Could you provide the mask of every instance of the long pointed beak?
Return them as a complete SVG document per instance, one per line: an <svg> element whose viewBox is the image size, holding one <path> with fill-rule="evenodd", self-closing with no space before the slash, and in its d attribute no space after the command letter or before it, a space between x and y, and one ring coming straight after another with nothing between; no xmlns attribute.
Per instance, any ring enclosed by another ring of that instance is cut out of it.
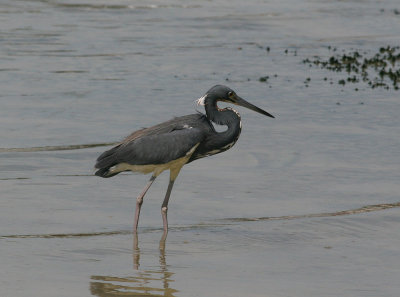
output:
<svg viewBox="0 0 400 297"><path fill-rule="evenodd" d="M257 112L264 115L268 116L272 118L276 118L273 115L254 105L248 102L242 98L238 96L236 96L234 102L235 100L234 104L244 107Z"/></svg>

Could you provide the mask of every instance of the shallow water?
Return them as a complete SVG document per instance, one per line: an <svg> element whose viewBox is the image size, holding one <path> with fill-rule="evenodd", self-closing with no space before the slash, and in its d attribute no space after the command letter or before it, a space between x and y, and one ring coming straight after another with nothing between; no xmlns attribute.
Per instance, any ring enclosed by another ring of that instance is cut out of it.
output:
<svg viewBox="0 0 400 297"><path fill-rule="evenodd" d="M393 90L372 89L362 84L337 85L342 74L307 67L301 60L316 56L330 57L329 47L374 52L382 46L398 45L400 24L396 1L375 2L353 1L184 1L49 1L2 1L0 5L0 84L0 188L0 296L190 296L398 296L400 271L399 147L400 143L399 93ZM147 181L147 176L123 174L111 179L101 179L92 175L93 162L102 151L134 130L175 116L196 112L195 100L216 83L228 84L241 96L275 115L275 121L241 108L243 131L236 146L223 154L197 161L184 167L174 187L169 208L170 232L165 246L160 249L161 225L160 207L168 181L168 173L159 177L146 195L139 226L139 239L136 247L131 233L135 198ZM267 82L258 81L263 76L270 76Z"/></svg>

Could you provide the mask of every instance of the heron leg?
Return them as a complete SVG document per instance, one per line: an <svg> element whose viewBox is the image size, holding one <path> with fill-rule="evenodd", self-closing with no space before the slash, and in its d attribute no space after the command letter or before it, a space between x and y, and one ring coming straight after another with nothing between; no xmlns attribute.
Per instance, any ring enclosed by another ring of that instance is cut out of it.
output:
<svg viewBox="0 0 400 297"><path fill-rule="evenodd" d="M133 233L136 234L137 230L138 223L140 214L141 206L143 202L143 198L150 187L156 178L155 174L154 176L153 174L152 176L146 185L142 192L137 198L136 202L136 206L134 222Z"/></svg>
<svg viewBox="0 0 400 297"><path fill-rule="evenodd" d="M171 192L176 178L180 171L181 167L177 167L179 168L170 169L170 179L167 191L163 202L161 207L161 211L163 222L163 226L164 232L162 238L165 241L167 233L168 233L168 222L167 218L168 204Z"/></svg>
<svg viewBox="0 0 400 297"><path fill-rule="evenodd" d="M161 208L161 212L163 221L163 225L164 233L163 237L165 237L168 231L168 223L167 218L168 204L171 192L173 187L174 181L175 180L170 180L166 194Z"/></svg>

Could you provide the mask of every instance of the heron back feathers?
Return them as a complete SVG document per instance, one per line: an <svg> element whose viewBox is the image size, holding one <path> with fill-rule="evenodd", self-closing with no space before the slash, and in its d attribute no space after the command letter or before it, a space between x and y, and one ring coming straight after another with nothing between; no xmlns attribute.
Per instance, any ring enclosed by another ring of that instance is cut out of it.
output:
<svg viewBox="0 0 400 297"><path fill-rule="evenodd" d="M206 135L205 130L198 127L200 118L204 115L194 114L193 115L185 116L173 119L167 122L148 128L139 130L133 133L129 136L121 143L100 155L94 167L98 169L95 174L102 177L110 177L117 174L122 171L115 172L113 169L117 168L118 164L139 165L152 165L165 164L183 157L204 139Z"/></svg>

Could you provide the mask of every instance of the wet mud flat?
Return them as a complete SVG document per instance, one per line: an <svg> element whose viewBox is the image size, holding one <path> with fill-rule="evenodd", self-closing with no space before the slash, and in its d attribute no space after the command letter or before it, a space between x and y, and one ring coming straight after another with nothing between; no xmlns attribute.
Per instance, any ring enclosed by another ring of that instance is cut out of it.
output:
<svg viewBox="0 0 400 297"><path fill-rule="evenodd" d="M0 15L3 21L0 52L2 92L0 96L0 296L351 296L398 296L400 270L399 137L398 46L400 27L397 2L303 1L252 3L238 1L192 2L103 1L87 0L71 2L58 1L5 1L0 4ZM185 165L175 184L169 207L170 231L166 242L160 244L162 229L160 208L168 181L168 174L161 175L147 194L142 210L137 241L132 234L135 199L149 177L135 174L123 174L107 180L93 176L93 165L99 154L133 131L177 116L196 112L195 100L216 83L228 85L242 97L274 114L277 119L269 121L239 107L243 128L239 142L228 152Z"/></svg>

